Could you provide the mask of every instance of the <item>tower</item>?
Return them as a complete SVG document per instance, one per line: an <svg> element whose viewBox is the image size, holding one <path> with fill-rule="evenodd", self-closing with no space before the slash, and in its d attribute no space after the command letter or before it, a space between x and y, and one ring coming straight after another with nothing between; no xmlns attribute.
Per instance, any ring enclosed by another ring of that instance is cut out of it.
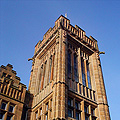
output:
<svg viewBox="0 0 120 120"><path fill-rule="evenodd" d="M100 58L99 56L100 52L98 48L97 41L92 36L88 37L83 29L76 25L75 27L70 24L70 20L65 17L61 15L55 22L55 26L47 31L44 35L43 40L38 42L35 47L34 55L32 58L33 61L32 66L31 74L29 83L29 87L28 91L32 94L29 104L30 109L28 111L28 120L110 120L109 110L107 101L106 94L103 77L101 67Z"/></svg>

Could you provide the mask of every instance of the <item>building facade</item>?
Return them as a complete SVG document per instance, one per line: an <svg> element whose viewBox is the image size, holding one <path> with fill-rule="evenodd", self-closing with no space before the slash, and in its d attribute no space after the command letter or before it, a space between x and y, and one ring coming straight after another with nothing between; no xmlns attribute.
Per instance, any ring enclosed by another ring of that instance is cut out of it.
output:
<svg viewBox="0 0 120 120"><path fill-rule="evenodd" d="M7 66L3 66L3 64L0 68L0 120L23 120L24 116L22 115L25 115L23 110L24 106L25 103L24 103L26 91L26 86L24 84L20 83L20 79L17 75L16 77L16 71L12 70L13 68L13 66L9 64Z"/></svg>
<svg viewBox="0 0 120 120"><path fill-rule="evenodd" d="M27 112L27 119L30 120L110 120L109 108L108 106L106 94L103 77L101 67L100 59L99 54L101 53L98 48L97 41L92 36L88 37L83 29L76 25L75 27L70 24L70 20L65 17L61 15L55 22L55 26L47 31L44 35L43 40L38 42L35 47L35 51L34 55L31 59L33 61L31 73L28 90L31 95L29 101L29 108Z"/></svg>

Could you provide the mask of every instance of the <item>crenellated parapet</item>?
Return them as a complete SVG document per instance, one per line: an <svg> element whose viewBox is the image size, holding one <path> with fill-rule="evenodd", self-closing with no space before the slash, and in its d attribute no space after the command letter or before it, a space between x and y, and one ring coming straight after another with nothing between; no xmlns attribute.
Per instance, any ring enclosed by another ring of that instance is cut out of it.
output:
<svg viewBox="0 0 120 120"><path fill-rule="evenodd" d="M52 28L50 27L48 31L44 34L42 42L41 40L37 43L35 47L35 51L34 55L37 55L47 44L55 35L60 28L66 30L69 36L73 37L74 38L81 43L86 46L95 51L99 51L98 50L97 40L91 36L89 38L86 34L85 31L78 26L76 25L74 26L70 24L70 20L65 17L61 15L55 22L55 26Z"/></svg>

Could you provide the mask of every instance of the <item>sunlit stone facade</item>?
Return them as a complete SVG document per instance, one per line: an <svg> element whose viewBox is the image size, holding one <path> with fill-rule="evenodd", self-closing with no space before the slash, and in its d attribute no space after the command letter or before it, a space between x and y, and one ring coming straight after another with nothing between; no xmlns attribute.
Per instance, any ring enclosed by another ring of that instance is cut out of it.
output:
<svg viewBox="0 0 120 120"><path fill-rule="evenodd" d="M34 55L31 60L33 60L32 68L31 73L28 90L31 95L29 102L29 108L27 112L27 119L30 120L110 120L109 110L106 95L103 77L101 67L100 58L99 56L100 52L98 48L97 41L92 36L88 37L83 29L76 25L75 27L70 24L70 20L61 15L55 22L55 26L47 31L44 35L43 40L38 42L35 47L35 51Z"/></svg>
<svg viewBox="0 0 120 120"><path fill-rule="evenodd" d="M3 66L3 64L0 68L0 120L23 120L25 118L25 114L23 110L25 104L24 99L25 101L26 87L24 84L20 83L20 79L17 75L16 77L16 71L13 70L13 66L9 64L7 66Z"/></svg>

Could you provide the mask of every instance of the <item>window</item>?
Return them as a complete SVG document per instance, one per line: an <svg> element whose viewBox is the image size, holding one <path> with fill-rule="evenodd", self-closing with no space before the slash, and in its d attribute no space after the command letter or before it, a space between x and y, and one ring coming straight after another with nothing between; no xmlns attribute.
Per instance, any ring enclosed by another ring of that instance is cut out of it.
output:
<svg viewBox="0 0 120 120"><path fill-rule="evenodd" d="M91 112L92 116L95 116L95 108L91 108Z"/></svg>
<svg viewBox="0 0 120 120"><path fill-rule="evenodd" d="M79 112L76 112L76 120L81 120L81 117Z"/></svg>
<svg viewBox="0 0 120 120"><path fill-rule="evenodd" d="M68 117L73 117L73 110L68 108Z"/></svg>
<svg viewBox="0 0 120 120"><path fill-rule="evenodd" d="M76 102L75 103L75 109L80 110L80 103Z"/></svg>
<svg viewBox="0 0 120 120"><path fill-rule="evenodd" d="M8 115L6 120L12 120L12 116Z"/></svg>
<svg viewBox="0 0 120 120"><path fill-rule="evenodd" d="M68 52L68 77L71 78L71 54L72 53Z"/></svg>
<svg viewBox="0 0 120 120"><path fill-rule="evenodd" d="M77 83L78 81L78 68L77 61L77 57L74 53L74 78Z"/></svg>
<svg viewBox="0 0 120 120"><path fill-rule="evenodd" d="M87 75L88 83L88 87L91 88L91 81L90 76L89 65L88 60L86 64L87 64Z"/></svg>
<svg viewBox="0 0 120 120"><path fill-rule="evenodd" d="M82 77L82 82L85 87L86 85L85 72L84 61L82 57L81 60L81 65Z"/></svg>
<svg viewBox="0 0 120 120"><path fill-rule="evenodd" d="M73 100L70 98L68 98L68 106L73 106Z"/></svg>
<svg viewBox="0 0 120 120"><path fill-rule="evenodd" d="M50 58L50 63L49 74L49 83L51 78L51 74L52 62L52 58Z"/></svg>
<svg viewBox="0 0 120 120"><path fill-rule="evenodd" d="M9 108L8 112L9 111L10 112L14 112L14 105L10 105Z"/></svg>
<svg viewBox="0 0 120 120"><path fill-rule="evenodd" d="M68 117L73 117L73 99L72 98L68 98Z"/></svg>
<svg viewBox="0 0 120 120"><path fill-rule="evenodd" d="M2 107L0 108L5 110L7 105L7 103L6 102L2 102L1 106Z"/></svg>
<svg viewBox="0 0 120 120"><path fill-rule="evenodd" d="M0 112L0 120L4 120L4 113L2 112Z"/></svg>
<svg viewBox="0 0 120 120"><path fill-rule="evenodd" d="M87 113L88 113L88 106L84 106L84 112Z"/></svg>

